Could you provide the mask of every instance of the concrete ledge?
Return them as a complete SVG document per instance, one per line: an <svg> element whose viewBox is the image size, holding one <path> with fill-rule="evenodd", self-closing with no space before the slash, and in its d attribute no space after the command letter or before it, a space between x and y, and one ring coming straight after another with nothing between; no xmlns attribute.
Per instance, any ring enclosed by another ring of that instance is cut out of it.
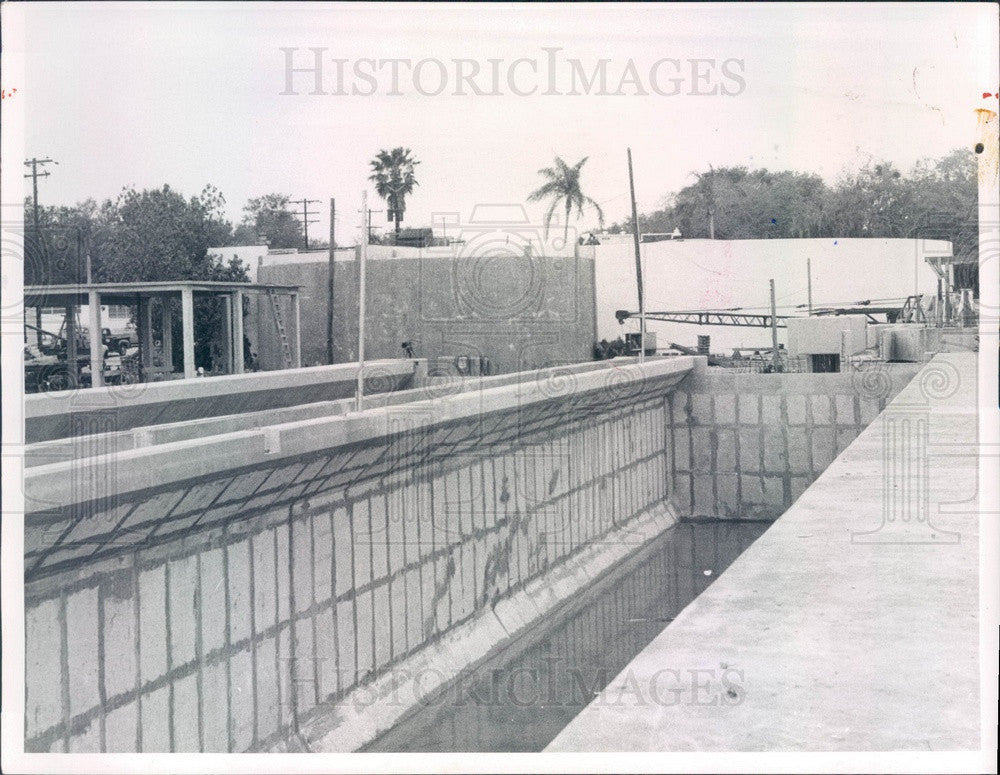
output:
<svg viewBox="0 0 1000 775"><path fill-rule="evenodd" d="M307 419L197 439L179 441L32 467L25 472L26 501L54 509L87 500L87 492L80 492L78 482L116 482L116 494L139 491L235 469L265 464L387 436L402 422L405 430L482 417L490 413L514 410L554 400L579 399L604 391L608 401L630 400L650 390L667 390L688 375L696 358L682 357L607 368L568 375L564 382L540 379L371 409L347 415Z"/></svg>
<svg viewBox="0 0 1000 775"><path fill-rule="evenodd" d="M548 751L820 751L973 750L979 747L978 503L977 392L976 356L958 353L935 356L781 518L616 677L604 692L575 718L549 746ZM698 681L675 679L695 673Z"/></svg>
<svg viewBox="0 0 1000 775"><path fill-rule="evenodd" d="M300 735L276 746L273 751L349 752L360 749L388 730L459 675L475 669L508 647L534 627L569 608L578 608L586 602L586 589L601 576L618 570L643 547L678 521L675 513L662 503L638 516L600 541L589 545L518 591L477 614L472 620L453 629L372 683L357 688L336 704L321 706L311 719L300 725Z"/></svg>
<svg viewBox="0 0 1000 775"><path fill-rule="evenodd" d="M151 422L165 413L154 407L140 424L126 430L90 433L28 443L25 448L25 467L30 467L86 458L96 454L118 453L160 444L201 438L302 420L339 416L355 411L354 397L274 407L259 411L248 411L244 406L238 414L226 414L156 423ZM509 385L535 382L555 384L572 379L573 375L637 363L636 358L618 358L611 360L577 364L485 377L448 376L429 378L419 376L425 363L418 359L413 381L414 387L366 394L362 402L365 409L399 405L428 398L478 391ZM377 374L366 379L366 389L385 389L384 379ZM302 394L282 392L282 401L288 401ZM100 408L77 408L72 411L77 414L87 411L100 412ZM212 409L200 403L196 410ZM190 380L200 384L206 380Z"/></svg>
<svg viewBox="0 0 1000 775"><path fill-rule="evenodd" d="M354 394L358 364L337 365L119 386L50 393L31 394L25 397L25 438L28 443L64 438L81 432L74 428L74 418L90 414L107 413L113 416L114 432L142 426L202 418L258 410L267 410L314 402L348 397ZM409 387L415 372L425 362L418 360L384 360L366 363L366 389L379 392ZM97 429L87 428L87 434L93 434Z"/></svg>

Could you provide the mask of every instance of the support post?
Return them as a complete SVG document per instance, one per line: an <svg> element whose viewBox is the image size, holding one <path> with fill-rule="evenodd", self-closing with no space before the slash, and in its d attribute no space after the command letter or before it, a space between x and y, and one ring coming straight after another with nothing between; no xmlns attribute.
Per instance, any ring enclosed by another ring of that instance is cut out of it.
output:
<svg viewBox="0 0 1000 775"><path fill-rule="evenodd" d="M770 289L771 323L773 358L773 368L775 372L781 371L779 358L777 332L775 286L774 279L769 279Z"/></svg>
<svg viewBox="0 0 1000 775"><path fill-rule="evenodd" d="M292 315L294 322L294 339L293 366L296 368L301 368L301 346L300 323L300 314L299 293L290 294L291 299Z"/></svg>
<svg viewBox="0 0 1000 775"><path fill-rule="evenodd" d="M329 364L334 364L334 295L335 273L335 252L336 248L335 237L335 219L336 215L335 198L330 198L330 225L329 246L327 304L327 359Z"/></svg>
<svg viewBox="0 0 1000 775"><path fill-rule="evenodd" d="M934 306L934 325L939 329L944 323L944 318L942 314L942 306L944 303L944 294L943 289L944 281L938 276L938 296Z"/></svg>
<svg viewBox="0 0 1000 775"><path fill-rule="evenodd" d="M183 344L183 355L184 377L187 379L196 377L195 359L193 291L189 288L181 289Z"/></svg>
<svg viewBox="0 0 1000 775"><path fill-rule="evenodd" d="M811 258L807 257L807 284L808 306L808 316L812 316L813 312L812 297L811 270Z"/></svg>
<svg viewBox="0 0 1000 775"><path fill-rule="evenodd" d="M70 377L72 386L77 388L80 384L80 378L78 356L76 322L77 308L75 304L65 307L65 325L63 331L66 337L67 365L67 370Z"/></svg>
<svg viewBox="0 0 1000 775"><path fill-rule="evenodd" d="M367 203L367 191L363 191L361 208L364 227L360 247L359 257L358 316L358 359L356 393L356 410L360 411L362 407L364 388L364 364L366 289L366 265L367 257L369 218Z"/></svg>
<svg viewBox="0 0 1000 775"><path fill-rule="evenodd" d="M232 307L233 373L240 374L244 373L245 367L243 307L243 291L235 290L232 295Z"/></svg>
<svg viewBox="0 0 1000 775"><path fill-rule="evenodd" d="M645 356L645 337L646 329L644 296L640 250L639 229L635 197L631 148L627 149L629 183L633 226L633 234L636 269L637 288L640 324L640 345L639 362L643 364Z"/></svg>
<svg viewBox="0 0 1000 775"><path fill-rule="evenodd" d="M139 341L143 374L147 379L153 364L153 356L152 297L140 297L138 304Z"/></svg>
<svg viewBox="0 0 1000 775"><path fill-rule="evenodd" d="M223 327L224 329L222 339L224 359L226 366L226 373L231 374L235 373L233 338L233 307L231 295L224 294L219 297L223 307Z"/></svg>
<svg viewBox="0 0 1000 775"><path fill-rule="evenodd" d="M89 322L89 332L91 383L92 387L100 387L104 386L103 361L103 346L101 332L101 323L100 294L94 290L88 292Z"/></svg>
<svg viewBox="0 0 1000 775"><path fill-rule="evenodd" d="M171 374L173 370L172 333L172 321L173 317L172 308L172 300L169 296L165 295L161 297L161 316L162 334L161 343L163 355L163 361L164 369L167 374Z"/></svg>

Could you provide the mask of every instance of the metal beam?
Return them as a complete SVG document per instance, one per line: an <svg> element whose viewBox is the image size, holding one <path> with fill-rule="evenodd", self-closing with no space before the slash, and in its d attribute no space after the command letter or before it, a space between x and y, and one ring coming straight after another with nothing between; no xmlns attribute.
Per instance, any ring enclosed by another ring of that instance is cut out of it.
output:
<svg viewBox="0 0 1000 775"><path fill-rule="evenodd" d="M707 311L672 311L646 312L644 317L648 320L706 325L771 328L771 315L765 314L737 313L705 310ZM620 323L631 317L637 317L638 313L620 310L616 312L616 317ZM777 327L783 328L787 327L785 323L789 316L775 316Z"/></svg>

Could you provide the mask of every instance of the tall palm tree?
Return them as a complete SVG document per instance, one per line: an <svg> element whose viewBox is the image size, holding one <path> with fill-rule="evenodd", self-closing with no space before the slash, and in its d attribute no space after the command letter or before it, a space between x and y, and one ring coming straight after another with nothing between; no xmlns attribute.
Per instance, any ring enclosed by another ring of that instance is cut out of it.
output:
<svg viewBox="0 0 1000 775"><path fill-rule="evenodd" d="M552 198L551 204L545 218L545 235L547 239L551 220L557 207L562 204L565 210L566 220L564 226L564 242L568 237L568 228L570 216L575 207L578 217L582 217L584 205L592 206L597 212L600 226L603 227L604 219L603 211L596 201L582 193L580 182L580 170L589 157L585 157L572 167L568 166L561 158L557 156L553 167L544 168L538 171L548 181L528 196L528 201L539 201Z"/></svg>
<svg viewBox="0 0 1000 775"><path fill-rule="evenodd" d="M377 194L386 201L389 217L395 223L395 235L398 243L400 226L405 208L405 197L409 195L418 183L415 178L414 167L421 162L414 159L409 148L397 147L390 151L380 150L370 163L372 173L369 178L375 185Z"/></svg>

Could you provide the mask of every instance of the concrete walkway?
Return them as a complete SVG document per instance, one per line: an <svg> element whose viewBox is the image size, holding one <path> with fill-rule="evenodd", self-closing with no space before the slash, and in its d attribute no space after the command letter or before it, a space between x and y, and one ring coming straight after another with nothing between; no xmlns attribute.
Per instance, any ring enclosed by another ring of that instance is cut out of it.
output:
<svg viewBox="0 0 1000 775"><path fill-rule="evenodd" d="M704 593L682 612L548 747L548 751L849 751L978 749L980 736L978 587L976 355L959 353L936 356L779 520Z"/></svg>

